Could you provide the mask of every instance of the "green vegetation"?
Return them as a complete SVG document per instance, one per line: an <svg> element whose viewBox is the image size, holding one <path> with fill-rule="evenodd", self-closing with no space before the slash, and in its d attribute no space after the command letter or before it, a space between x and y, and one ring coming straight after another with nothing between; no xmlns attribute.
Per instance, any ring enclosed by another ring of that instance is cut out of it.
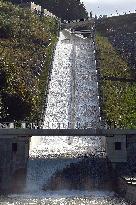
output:
<svg viewBox="0 0 136 205"><path fill-rule="evenodd" d="M41 0L35 0L34 2L37 4L41 5L44 9L45 8L63 20L69 20L85 18L88 16L87 12L83 3L82 4L80 0L47 0L49 1ZM31 0L22 0L24 1L18 0L8 0L11 1L13 3L17 4L21 4L21 2L26 3L31 2Z"/></svg>
<svg viewBox="0 0 136 205"><path fill-rule="evenodd" d="M117 127L132 128L136 128L136 84L127 83L127 82L116 81L106 80L102 80L101 82L101 86L103 98L103 112L107 121L109 125L113 124ZM102 37L102 36L97 34L96 41L100 59L100 73L102 77L106 77L110 76L117 77L130 78L131 76L130 68L125 60L121 58L121 57L118 53L113 47L106 37Z"/></svg>
<svg viewBox="0 0 136 205"><path fill-rule="evenodd" d="M122 34L125 33L132 33L136 31L135 29L136 27L136 14L134 13L130 14L129 14L117 16L111 17L104 19L100 19L96 22L97 30L100 33L104 36L110 36L108 35L115 33L116 35L116 32L121 32Z"/></svg>
<svg viewBox="0 0 136 205"><path fill-rule="evenodd" d="M136 37L135 31L136 23L136 13L128 14L120 16L116 16L105 19L101 19L97 20L96 25L97 31L100 35L97 36L97 45L100 52L99 53L101 61L100 62L100 69L102 77L112 77L128 79L132 79L133 81L132 83L119 80L120 81L108 80L103 79L101 83L102 84L103 102L103 111L107 121L110 124L112 124L118 127L132 128L136 128L136 94L135 96L136 90L136 61L135 57L136 49L135 43Z"/></svg>
<svg viewBox="0 0 136 205"><path fill-rule="evenodd" d="M123 58L128 64L131 70L131 77L135 79L136 81L136 42L136 34L135 30L136 26L136 13L131 13L133 14L127 14L119 16L116 16L104 19L103 18L96 21L96 25L97 31L98 32L103 36L107 37L110 42L117 51Z"/></svg>
<svg viewBox="0 0 136 205"><path fill-rule="evenodd" d="M101 57L101 72L102 76L106 76L123 77L130 77L129 68L126 62L124 61L113 47L106 37L103 37L97 34L96 39L97 44L99 48L101 54L100 59Z"/></svg>
<svg viewBox="0 0 136 205"><path fill-rule="evenodd" d="M28 9L22 9L18 6L14 6L12 3L8 3L4 1L0 0L0 96L1 94L0 107L1 121L24 120L34 120L39 118L41 113L42 108L45 95L45 89L47 82L50 67L52 59L52 55L54 47L57 41L57 35L56 35L58 24L56 20L48 17L41 17L31 13Z"/></svg>

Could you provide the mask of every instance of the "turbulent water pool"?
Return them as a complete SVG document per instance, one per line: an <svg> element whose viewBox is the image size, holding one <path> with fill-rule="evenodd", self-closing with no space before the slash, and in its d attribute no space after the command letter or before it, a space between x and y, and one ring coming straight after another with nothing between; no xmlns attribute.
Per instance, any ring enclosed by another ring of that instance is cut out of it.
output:
<svg viewBox="0 0 136 205"><path fill-rule="evenodd" d="M82 38L84 36L72 34L66 30L60 33L59 41L57 45L54 58L53 67L49 89L48 101L44 125L45 128L56 128L58 125L62 128L69 128L67 127L75 128L80 125L80 127L99 128L101 123L100 119L97 74L95 56L95 46L92 39ZM32 137L30 149L30 157L28 165L27 183L24 192L20 194L11 194L7 196L1 196L0 200L0 204L5 205L19 205L24 204L33 205L37 204L42 205L127 205L127 202L120 198L111 190L89 190L85 189L83 190L65 189L50 191L43 191L43 185L46 184L55 173L62 170L71 163L77 163L81 160L80 156L91 153L95 154L96 152L101 150L103 146L103 140L99 137L49 137Z"/></svg>
<svg viewBox="0 0 136 205"><path fill-rule="evenodd" d="M26 193L23 195L13 195L6 197L2 197L1 200L0 204L5 205L22 205L26 204L33 205L37 204L40 205L127 205L127 203L121 199L120 199L113 194L115 193L107 192L99 192L101 191L89 192L85 191L83 192L75 191L71 191L63 190L65 191L55 192L42 193L44 192L32 194Z"/></svg>

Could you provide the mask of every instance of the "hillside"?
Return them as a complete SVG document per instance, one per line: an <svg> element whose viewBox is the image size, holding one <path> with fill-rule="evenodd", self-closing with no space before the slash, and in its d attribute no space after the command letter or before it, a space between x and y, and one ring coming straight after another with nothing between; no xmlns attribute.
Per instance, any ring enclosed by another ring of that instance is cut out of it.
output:
<svg viewBox="0 0 136 205"><path fill-rule="evenodd" d="M136 83L132 82L128 82L127 79L131 79L131 70L127 63L121 56L108 40L108 38L102 36L97 34L96 41L98 51L98 58L100 70L101 79L100 82L101 88L100 93L102 96L102 114L108 125L111 126L125 128L136 128L136 94L135 96L136 90ZM124 79L126 79L126 83L125 81Z"/></svg>
<svg viewBox="0 0 136 205"><path fill-rule="evenodd" d="M132 33L136 32L136 13L132 13L132 14L121 15L119 16L115 16L107 18L102 18L98 19L96 23L97 23L97 31L101 33L101 34L105 36L105 35L109 36L110 34L115 33L118 31L120 31L122 33Z"/></svg>
<svg viewBox="0 0 136 205"><path fill-rule="evenodd" d="M100 68L101 78L102 76L101 83L101 91L103 100L102 105L102 113L108 124L117 127L132 128L136 128L136 94L135 96L136 90L136 28L136 14L135 13L131 14L127 14L119 16L110 17L105 19L98 19L96 22L97 40L96 38L97 44Z"/></svg>
<svg viewBox="0 0 136 205"><path fill-rule="evenodd" d="M28 9L22 9L18 6L14 6L13 4L0 0L0 97L0 121L25 120L29 120L34 121L40 117L44 99L45 93L45 88L47 84L54 46L57 40L57 21L54 19L42 17L32 14Z"/></svg>
<svg viewBox="0 0 136 205"><path fill-rule="evenodd" d="M97 33L98 32L102 34L100 35L107 37L110 42L113 46L120 54L123 58L125 60L126 60L129 65L131 69L131 76L136 79L136 13L131 13L133 14L128 14L124 15L111 17L106 19L98 19L96 22Z"/></svg>

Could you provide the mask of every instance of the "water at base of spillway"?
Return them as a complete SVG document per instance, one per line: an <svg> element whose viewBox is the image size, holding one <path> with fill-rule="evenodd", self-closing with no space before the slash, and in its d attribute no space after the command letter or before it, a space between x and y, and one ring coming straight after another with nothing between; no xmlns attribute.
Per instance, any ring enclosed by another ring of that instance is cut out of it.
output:
<svg viewBox="0 0 136 205"><path fill-rule="evenodd" d="M17 194L12 195L7 198L3 197L0 200L0 204L5 205L129 205L122 199L120 199L114 195L115 194L107 191L103 192L99 191L92 192L82 191L84 192L78 191L73 191L62 190L64 191L52 192L46 192L48 193L42 192L37 195L37 193L35 194L28 193L23 195L15 195Z"/></svg>
<svg viewBox="0 0 136 205"><path fill-rule="evenodd" d="M78 122L82 128L100 128L100 120L97 76L95 59L94 44L93 40L85 39L81 36L77 36L67 31L60 32L60 37L56 48L50 85L49 88L48 102L45 115L44 128L54 128L59 123L64 128L75 128ZM76 190L72 189L70 190L66 189L62 190L47 191L43 191L43 185L47 183L52 176L59 171L61 171L71 163L77 163L81 161L84 154L95 154L102 149L102 139L98 137L67 137L69 136L61 137L40 137L32 137L30 149L30 157L28 165L27 184L26 188L22 194L13 194L6 196L0 197L0 204L5 205L81 205L128 205L124 200L117 197L114 192L107 190L103 191L99 190L90 191L88 190Z"/></svg>

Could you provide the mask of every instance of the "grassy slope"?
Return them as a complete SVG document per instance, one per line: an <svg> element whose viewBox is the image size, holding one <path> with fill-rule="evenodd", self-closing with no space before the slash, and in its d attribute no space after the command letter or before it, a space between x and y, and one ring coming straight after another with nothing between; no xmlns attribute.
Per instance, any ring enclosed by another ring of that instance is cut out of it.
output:
<svg viewBox="0 0 136 205"><path fill-rule="evenodd" d="M103 80L102 83L103 100L104 100L103 108L103 112L105 113L107 121L110 125L111 122L117 126L119 127L132 128L136 128L136 94L135 96L136 90L136 84L133 84L121 82L116 82L108 80ZM100 71L102 76L112 76L129 78L130 76L130 70L126 62L119 55L109 42L107 38L97 35L96 41L98 49L99 49L100 65Z"/></svg>
<svg viewBox="0 0 136 205"><path fill-rule="evenodd" d="M98 20L96 24L97 24L97 31L102 34L102 35L107 36L111 33L118 32L116 31L121 31L121 33L132 33L136 31L135 29L136 27L136 13L131 13L133 14L129 14L117 16L111 17L104 19L102 19Z"/></svg>
<svg viewBox="0 0 136 205"><path fill-rule="evenodd" d="M5 3L4 1L0 0L0 88L2 100L2 105L5 110L5 114L1 120L12 120L37 119L41 111L43 100L45 93L45 86L49 72L53 50L55 44L57 40L56 34L57 28L57 21L50 18L40 17L33 14L28 10L25 10L13 5L10 3Z"/></svg>
<svg viewBox="0 0 136 205"><path fill-rule="evenodd" d="M104 19L99 19L96 21L96 25L97 31L98 32L103 36L107 37L108 39L111 43L121 55L124 59L126 61L127 61L131 69L131 77L135 79L136 79L136 44L135 46L136 38L136 13L132 13L132 14L123 15L111 17Z"/></svg>

